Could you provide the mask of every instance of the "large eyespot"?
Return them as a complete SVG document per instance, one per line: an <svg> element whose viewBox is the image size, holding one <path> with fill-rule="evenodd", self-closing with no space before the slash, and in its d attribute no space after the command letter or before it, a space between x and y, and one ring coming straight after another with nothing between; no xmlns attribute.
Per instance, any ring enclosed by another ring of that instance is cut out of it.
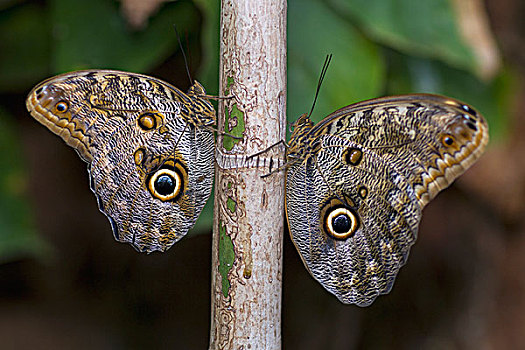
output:
<svg viewBox="0 0 525 350"><path fill-rule="evenodd" d="M151 194L155 197L163 201L169 201L174 199L180 194L183 183L183 179L180 173L176 169L160 168L154 174L149 177L148 182L148 188Z"/></svg>
<svg viewBox="0 0 525 350"><path fill-rule="evenodd" d="M56 112L61 113L65 113L68 109L68 104L64 101L59 101L55 106L55 108Z"/></svg>
<svg viewBox="0 0 525 350"><path fill-rule="evenodd" d="M153 183L154 189L155 187L156 192L163 196L168 196L174 193L179 183L177 174L170 170L164 169L158 172L155 177Z"/></svg>
<svg viewBox="0 0 525 350"><path fill-rule="evenodd" d="M363 153L360 149L352 147L347 147L343 152L342 156L342 160L345 164L349 165L356 166L360 163L363 157Z"/></svg>
<svg viewBox="0 0 525 350"><path fill-rule="evenodd" d="M185 192L185 188L187 181L187 171L181 162L175 162L171 159L168 160L164 161L162 166L147 176L146 181L147 187L152 196L163 201L175 201Z"/></svg>
<svg viewBox="0 0 525 350"><path fill-rule="evenodd" d="M324 219L324 224L326 233L336 239L342 240L346 239L350 237L355 233L359 226L359 220L356 213L352 210L348 208L339 206L340 207L335 207L331 210L328 210L327 214Z"/></svg>

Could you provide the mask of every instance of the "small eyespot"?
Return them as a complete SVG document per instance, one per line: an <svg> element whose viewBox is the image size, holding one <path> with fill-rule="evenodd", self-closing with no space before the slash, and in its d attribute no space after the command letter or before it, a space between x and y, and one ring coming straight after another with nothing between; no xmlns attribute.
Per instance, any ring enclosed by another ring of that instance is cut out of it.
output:
<svg viewBox="0 0 525 350"><path fill-rule="evenodd" d="M134 161L137 166L139 166L144 162L145 156L145 150L142 148L140 148L136 150L134 154Z"/></svg>
<svg viewBox="0 0 525 350"><path fill-rule="evenodd" d="M363 186L361 186L358 190L359 196L363 199L365 199L366 198L368 194L368 190L367 187Z"/></svg>
<svg viewBox="0 0 525 350"><path fill-rule="evenodd" d="M137 122L139 126L142 130L147 131L154 129L157 127L157 123L156 116L152 113L147 112L143 114L139 117Z"/></svg>
<svg viewBox="0 0 525 350"><path fill-rule="evenodd" d="M345 149L342 155L343 161L345 164L355 166L359 165L363 157L363 153L360 149L352 147L347 147L349 148Z"/></svg>
<svg viewBox="0 0 525 350"><path fill-rule="evenodd" d="M359 225L359 221L357 216L354 212L347 208L343 207L337 207L327 215L325 220L326 230L329 235L336 239L346 239L355 233Z"/></svg>
<svg viewBox="0 0 525 350"><path fill-rule="evenodd" d="M470 122L468 122L464 123L468 126L467 127L474 131L477 131L478 130L474 123Z"/></svg>
<svg viewBox="0 0 525 350"><path fill-rule="evenodd" d="M472 115L472 116L476 116L477 114L477 112L469 106L467 105L461 105L461 108L466 112Z"/></svg>
<svg viewBox="0 0 525 350"><path fill-rule="evenodd" d="M455 140L453 136L451 135L446 134L442 136L441 141L445 146L451 146L455 144Z"/></svg>
<svg viewBox="0 0 525 350"><path fill-rule="evenodd" d="M470 115L466 114L463 114L463 118L468 121L475 122L476 122L474 118L473 119Z"/></svg>
<svg viewBox="0 0 525 350"><path fill-rule="evenodd" d="M68 109L68 104L64 101L59 101L55 106L56 111L60 113L63 113L67 111Z"/></svg>

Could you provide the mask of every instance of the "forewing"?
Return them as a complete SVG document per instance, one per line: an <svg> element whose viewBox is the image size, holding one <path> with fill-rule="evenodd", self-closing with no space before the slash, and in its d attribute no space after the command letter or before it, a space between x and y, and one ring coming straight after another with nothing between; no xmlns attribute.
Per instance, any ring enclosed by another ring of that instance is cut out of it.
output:
<svg viewBox="0 0 525 350"><path fill-rule="evenodd" d="M399 173L403 174L414 188L420 204L422 208L442 190L447 187L479 158L483 152L488 141L488 126L484 118L471 107L454 99L435 95L421 94L380 98L351 105L335 112L316 125L312 133L318 136L328 134L353 141L365 148L372 150L395 168Z"/></svg>

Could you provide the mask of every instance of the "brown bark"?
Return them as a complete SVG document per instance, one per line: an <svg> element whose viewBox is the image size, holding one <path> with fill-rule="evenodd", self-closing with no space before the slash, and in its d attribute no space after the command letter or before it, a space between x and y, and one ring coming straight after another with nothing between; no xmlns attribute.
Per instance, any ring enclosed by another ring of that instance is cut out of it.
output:
<svg viewBox="0 0 525 350"><path fill-rule="evenodd" d="M213 247L212 252L212 304L210 342L210 349L281 349L282 236L284 221L284 177L281 171L265 178L260 177L269 171L270 157L282 159L283 149L276 148L262 155L260 159L247 160L246 156L253 154L266 148L285 137L286 75L286 0L230 0L222 2L221 21L221 33L220 92L224 95L234 95L233 99L222 101L219 106L218 129L243 138L235 140L227 136L218 136Z"/></svg>

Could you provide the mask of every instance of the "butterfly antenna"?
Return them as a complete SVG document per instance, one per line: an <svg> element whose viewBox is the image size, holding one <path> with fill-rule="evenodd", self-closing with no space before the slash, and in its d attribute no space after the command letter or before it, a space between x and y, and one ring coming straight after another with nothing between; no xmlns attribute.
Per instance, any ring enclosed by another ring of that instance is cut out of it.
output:
<svg viewBox="0 0 525 350"><path fill-rule="evenodd" d="M332 54L330 54L326 56L325 61L323 65L317 87L316 92L312 106L309 115L308 113L308 117L310 117L314 109L322 83L326 74L327 70L332 58Z"/></svg>
<svg viewBox="0 0 525 350"><path fill-rule="evenodd" d="M192 85L194 83L191 77L188 64L187 59L184 48L183 47L180 36L178 32L175 24L174 23L174 28L178 41L180 49L182 53L186 69L188 77L190 81L190 85Z"/></svg>

